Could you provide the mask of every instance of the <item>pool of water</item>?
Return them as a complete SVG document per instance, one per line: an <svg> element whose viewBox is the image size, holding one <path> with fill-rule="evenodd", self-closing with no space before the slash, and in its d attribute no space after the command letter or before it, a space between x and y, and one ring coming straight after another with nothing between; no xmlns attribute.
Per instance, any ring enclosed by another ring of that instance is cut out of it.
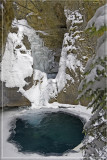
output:
<svg viewBox="0 0 107 160"><path fill-rule="evenodd" d="M8 142L12 143L17 147L19 152L28 153L37 153L45 155L61 155L65 152L72 149L78 145L79 144L80 144L84 137L84 135L82 132L83 128L83 124L79 118L69 114L59 111L61 112L57 112L37 113L28 113L24 115L17 117L11 122L10 137L8 138Z"/></svg>

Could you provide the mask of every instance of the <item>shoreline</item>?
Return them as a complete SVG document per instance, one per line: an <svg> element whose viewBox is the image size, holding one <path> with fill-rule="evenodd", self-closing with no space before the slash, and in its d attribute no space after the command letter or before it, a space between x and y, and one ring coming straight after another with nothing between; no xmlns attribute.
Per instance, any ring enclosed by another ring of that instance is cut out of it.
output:
<svg viewBox="0 0 107 160"><path fill-rule="evenodd" d="M17 149L14 145L7 142L7 138L9 137L10 133L9 131L10 127L9 125L12 119L13 119L19 115L21 114L22 115L28 110L35 112L41 112L45 110L45 111L52 112L56 112L61 111L75 116L79 117L80 121L81 119L82 123L84 123L88 121L91 115L91 111L89 108L87 111L86 107L79 105L75 105L61 104L54 102L56 103L50 104L48 104L46 108L46 106L38 106L34 108L30 107L26 107L26 109L22 107L21 109L20 106L18 110L14 109L5 110L3 114L3 118L2 120L3 124L3 128L2 132L3 138L2 145L3 143L2 150L2 160L6 159L9 160L9 157L11 160L13 159L15 160L15 158L20 160L23 159L33 159L37 160L41 159L52 160L50 159L59 160L63 160L67 159L68 160L74 158L72 159L76 159L80 160L82 157L82 151L81 153L80 148L82 144L83 143L81 143L73 149L68 152L65 153L61 156L49 156L47 157L42 155L34 154L27 154L19 153ZM62 106L63 108L60 107ZM41 108L38 108L39 107Z"/></svg>

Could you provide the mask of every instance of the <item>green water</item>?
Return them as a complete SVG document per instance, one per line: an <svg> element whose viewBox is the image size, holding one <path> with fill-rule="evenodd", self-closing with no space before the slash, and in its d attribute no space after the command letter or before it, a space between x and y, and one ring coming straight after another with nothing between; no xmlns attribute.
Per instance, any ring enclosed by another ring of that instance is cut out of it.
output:
<svg viewBox="0 0 107 160"><path fill-rule="evenodd" d="M82 132L83 128L83 124L80 119L74 116L72 116L63 112L59 112L55 113L48 113L43 116L31 114L27 116L25 116L25 118L20 117L16 118L16 121L13 121L12 124L10 132L11 133L9 138L8 141L15 144L19 151L19 152L30 153L37 153L47 155L52 155L56 154L60 155L69 150L72 149L78 145L83 140L84 136L84 134ZM16 128L14 129L13 125L16 125Z"/></svg>

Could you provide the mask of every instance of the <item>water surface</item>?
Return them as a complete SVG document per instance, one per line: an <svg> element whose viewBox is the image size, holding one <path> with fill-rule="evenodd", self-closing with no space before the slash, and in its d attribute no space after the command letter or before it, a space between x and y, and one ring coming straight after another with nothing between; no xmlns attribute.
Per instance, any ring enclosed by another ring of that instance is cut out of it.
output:
<svg viewBox="0 0 107 160"><path fill-rule="evenodd" d="M79 118L63 112L49 112L45 113L38 113L40 114L32 113L28 113L24 115L18 117L12 121L11 126L10 132L10 136L8 140L10 143L14 143L18 149L19 152L28 153L37 153L47 155L53 155L58 154L56 155L61 155L65 152L75 147L79 144L80 144L84 137L84 135L82 132L83 128L83 124Z"/></svg>

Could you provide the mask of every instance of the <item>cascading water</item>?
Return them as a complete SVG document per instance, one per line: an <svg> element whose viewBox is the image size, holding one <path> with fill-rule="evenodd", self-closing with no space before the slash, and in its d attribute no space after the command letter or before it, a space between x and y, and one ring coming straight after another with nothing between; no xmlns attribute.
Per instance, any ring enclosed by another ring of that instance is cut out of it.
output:
<svg viewBox="0 0 107 160"><path fill-rule="evenodd" d="M17 33L9 33L6 45L6 49L4 55L2 63L3 72L2 76L2 81L3 81L7 82L4 84L8 87L18 87L20 92L33 104L35 104L33 106L45 105L46 104L48 100L49 94L54 93L50 91L53 90L53 84L54 86L53 79L52 79L54 75L54 79L58 70L58 62L54 62L54 53L46 47L44 45L43 41L39 36L37 33L38 32L28 25L27 21L23 19L24 20L18 20L14 19L12 24L12 28L17 28ZM33 79L34 82L31 88L27 90L26 91L23 87L28 84L24 78L31 77L32 75L33 72ZM28 48L23 42L23 38L26 36L29 42L30 42L30 47ZM44 32L42 32L42 34L47 34ZM32 65L33 63L33 67L32 69ZM47 78L49 77L50 79Z"/></svg>
<svg viewBox="0 0 107 160"><path fill-rule="evenodd" d="M51 52L48 48L44 46L42 39L39 38L39 35L35 34L36 35L32 37L31 43L31 47L34 64L33 65L34 69L41 70L39 71L46 72L46 74L49 70L50 66L49 62L49 55ZM53 60L51 59L50 59L51 62Z"/></svg>
<svg viewBox="0 0 107 160"><path fill-rule="evenodd" d="M44 45L43 40L39 37L38 32L29 26L26 20L17 20L15 19L12 25L18 29L18 33L9 33L9 34L6 46L6 51L3 58L2 64L2 68L6 71L2 78L2 81L5 82L6 87L14 88L15 87L19 88L18 92L20 92L31 102L32 106L27 113L27 109L23 110L17 116L17 111L13 115L10 113L11 116L8 119L8 112L3 120L3 123L7 132L4 132L3 139L3 148L7 155L9 149L11 150L10 155L14 156L13 152L17 150L19 155L19 151L22 155L27 156L21 153L33 154L32 153L42 154L46 156L49 155L63 155L67 151L71 150L79 144L83 140L84 136L82 132L83 128L83 124L80 119L74 116L66 113L70 112L80 116L83 115L85 120L87 117L87 111L84 112L84 106L81 110L81 106L75 107L74 106L65 104L66 106L57 103L49 104L47 99L55 97L63 88L65 93L66 92L65 88L64 88L68 81L75 82L72 76L66 72L67 67L75 72L75 68L80 67L83 69L81 62L77 60L77 56L74 52L78 49L73 42L80 38L78 34L82 31L71 31L71 33L66 33L64 37L63 45L62 50L60 64L58 65L58 62L55 62L54 53L46 47ZM75 23L79 24L83 22L81 13L80 15L78 11L73 12L65 10L66 17L68 22L72 22L71 29L73 29ZM24 80L28 77L32 77L33 73L33 82L32 86L28 90L24 89L24 86L29 84ZM24 45L23 40L23 36L27 36L29 41L31 45L31 49L27 49L26 45ZM45 107L50 108L49 113ZM39 113L37 113L37 108L39 108ZM11 123L9 125L8 121L9 119ZM53 106L54 111L51 110ZM46 34L44 31L42 34ZM59 73L58 70L58 66L59 66ZM58 75L56 76L57 71ZM55 112L56 107L57 111ZM8 149L6 150L7 145ZM72 45L70 44L72 41Z"/></svg>
<svg viewBox="0 0 107 160"><path fill-rule="evenodd" d="M55 62L54 59L54 53L46 47L45 48L44 43L43 41L36 32L35 35L30 39L32 54L34 63L33 64L33 68L41 71L47 73L47 76L49 73L49 76L47 77L51 78L51 73L53 78L53 74L57 73L58 71L58 62Z"/></svg>
<svg viewBox="0 0 107 160"><path fill-rule="evenodd" d="M74 40L78 39L79 35L76 34L81 32L77 31L74 33L77 35L76 37L72 36L73 32L70 36L69 33L65 33L62 49L60 61L59 66L59 71L58 68L58 62L54 62L54 53L46 47L44 45L43 40L39 37L38 32L41 32L42 34L46 34L45 32L41 31L37 31L28 25L27 21L23 19L24 20L17 20L15 19L12 24L13 27L17 27L18 29L18 33L10 33L12 44L9 38L8 41L14 49L9 52L5 51L7 52L4 54L6 58L3 68L7 66L6 70L6 73L8 69L8 76L5 74L3 81L8 82L9 80L8 78L10 75L11 79L11 84L9 83L8 87L13 87L14 81L18 82L17 86L14 87L19 87L19 91L35 106L43 105L47 105L48 100L51 98L56 98L56 97L60 91L64 89L65 85L70 81L74 84L74 80L71 75L66 73L67 66L70 70L72 68L74 72L76 67L83 65L76 59L77 56L72 53L68 54L69 49L73 49L78 50L77 49L74 44ZM75 21L77 24L83 22L82 17L83 16L77 12L79 11L74 12L70 12L65 10L68 14L65 16L67 17L71 16L72 25L73 25ZM30 76L32 75L31 71L33 71L33 81L34 81L33 85L30 89L26 90L23 87L28 84L25 80L25 78ZM26 35L31 45L31 47L29 51L23 43L23 39L24 35ZM30 60L33 57L33 70L32 67L32 63L29 64L29 67L25 66L25 68L22 62L25 61L26 66ZM13 58L12 63L13 63L10 67L10 55L12 54ZM72 43L69 47L68 43L69 39ZM22 51L24 51L25 55L23 54L23 57L21 52ZM6 64L8 60L9 65L8 67ZM7 50L10 50L8 48L11 46L7 46ZM23 79L22 80L21 84L19 79ZM74 16L76 14L79 19ZM21 46L21 48L17 48L17 46ZM24 69L26 69L26 75L24 70ZM16 59L17 57L17 61L13 60ZM17 63L18 61L17 66L16 65L16 61ZM56 75L57 71L58 73L56 77ZM23 71L22 71L22 66L23 67ZM21 72L23 73L21 75L20 72ZM15 49L15 53L14 55L14 51ZM66 92L65 89L64 92ZM8 52L8 57L7 54ZM17 71L18 73L15 72ZM15 77L14 79L12 78ZM23 81L23 86L22 84Z"/></svg>

